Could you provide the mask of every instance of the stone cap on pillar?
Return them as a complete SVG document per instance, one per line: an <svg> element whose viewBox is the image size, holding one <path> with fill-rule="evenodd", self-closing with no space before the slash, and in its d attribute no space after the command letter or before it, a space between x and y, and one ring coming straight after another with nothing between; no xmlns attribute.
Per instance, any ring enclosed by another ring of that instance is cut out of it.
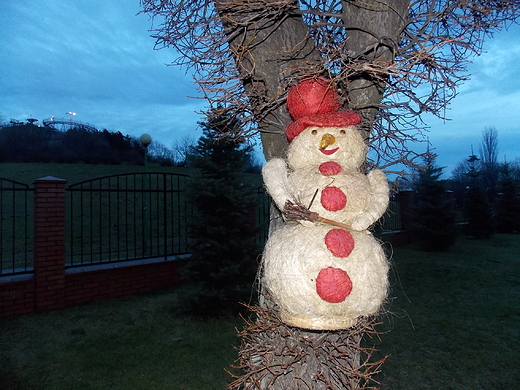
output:
<svg viewBox="0 0 520 390"><path fill-rule="evenodd" d="M59 178L52 176L44 176L46 177L39 178L34 181L35 182L47 181L58 182L68 182L66 181L68 180Z"/></svg>

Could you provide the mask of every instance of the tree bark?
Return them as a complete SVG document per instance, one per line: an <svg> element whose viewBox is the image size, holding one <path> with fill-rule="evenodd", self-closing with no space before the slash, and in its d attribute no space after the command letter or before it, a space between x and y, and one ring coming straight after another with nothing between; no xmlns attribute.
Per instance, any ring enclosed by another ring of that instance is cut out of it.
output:
<svg viewBox="0 0 520 390"><path fill-rule="evenodd" d="M401 35L406 23L407 10L410 2L409 0L387 0L383 1L369 0L342 0L342 19L347 29L347 47L354 59L362 59L368 62L376 63L376 66L385 66L393 63ZM380 80L367 72L356 75L347 85L349 101L352 108L360 111L365 119L361 129L365 132L365 138L368 138L380 104L383 96L387 76L381 76Z"/></svg>
<svg viewBox="0 0 520 390"><path fill-rule="evenodd" d="M229 389L260 390L274 389L293 390L299 389L326 390L350 390L373 389L371 377L378 372L385 359L374 362L370 362L374 349L361 347L361 339L367 335L376 336L374 320L360 319L354 327L340 331L328 332L309 331L287 326L280 321L271 305L251 307L257 318L250 321L240 335L243 339L239 354L238 366L234 367L245 371L244 375L235 377L235 381L229 385Z"/></svg>
<svg viewBox="0 0 520 390"><path fill-rule="evenodd" d="M230 48L233 52L240 78L244 86L259 127L265 158L269 160L275 157L285 157L287 142L285 135L285 126L292 120L285 107L286 88L304 74L322 69L322 60L309 34L309 30L303 21L302 17L294 12L298 7L297 1L291 1L292 5L281 11L277 17L271 19L255 18L255 10L249 2L241 8L241 2L230 0L216 0L215 4L224 26ZM270 7L269 1L256 1L256 7ZM266 115L266 105L276 108Z"/></svg>

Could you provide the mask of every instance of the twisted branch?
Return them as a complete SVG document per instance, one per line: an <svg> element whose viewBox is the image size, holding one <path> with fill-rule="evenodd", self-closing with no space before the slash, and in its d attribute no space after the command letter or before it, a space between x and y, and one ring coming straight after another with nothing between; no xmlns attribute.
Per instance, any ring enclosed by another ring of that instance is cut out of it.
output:
<svg viewBox="0 0 520 390"><path fill-rule="evenodd" d="M374 348L361 345L362 339L379 337L380 333L374 329L378 324L375 319L361 318L355 326L349 329L331 332L310 332L297 328L289 327L280 321L273 307L247 306L254 315L254 319L244 319L245 323L244 329L238 334L242 341L237 364L231 368L242 370L246 374L239 376L227 372L235 379L227 388L232 389L293 389L300 388L337 390L344 389L373 389L372 385L378 383L372 378L377 373L387 357L372 363ZM315 378L311 386L306 380L311 377Z"/></svg>
<svg viewBox="0 0 520 390"><path fill-rule="evenodd" d="M346 224L325 218L319 216L319 214L315 212L312 212L307 208L299 203L294 203L289 200L287 200L284 207L283 214L287 220L292 221L301 221L299 220L309 221L314 223L319 222L327 224L349 230L353 230L351 226Z"/></svg>
<svg viewBox="0 0 520 390"><path fill-rule="evenodd" d="M364 126L370 134L368 141L371 148L377 151L375 159L370 164L390 167L400 163L413 167L421 155L412 149L413 142L424 142L425 127L420 116L426 112L445 119L446 108L457 92L457 87L468 78L466 68L472 56L481 54L483 38L499 30L507 23L515 23L519 15L520 2L516 0L410 0L397 40L389 36L380 36L371 25L351 26L345 23L345 7L358 4L372 12L398 12L392 5L398 0L366 0L362 2L330 0L255 0L246 2L238 0L140 0L144 11L160 22L153 30L157 48L173 46L180 54L175 63L193 70L200 90L211 106L202 114L218 115L217 107L244 123L243 135L250 136L259 131L282 136L288 117L281 117L288 87L303 76L321 74L329 75L341 91L344 104L367 113ZM287 64L277 71L281 76L277 87L268 83L258 67L258 51L279 28L294 18L303 18L318 55L311 58L298 57L305 44L273 48L269 61ZM360 88L378 88L383 92L381 101L362 102L352 98L352 81L367 80ZM373 38L363 47L353 52L349 39L358 29Z"/></svg>

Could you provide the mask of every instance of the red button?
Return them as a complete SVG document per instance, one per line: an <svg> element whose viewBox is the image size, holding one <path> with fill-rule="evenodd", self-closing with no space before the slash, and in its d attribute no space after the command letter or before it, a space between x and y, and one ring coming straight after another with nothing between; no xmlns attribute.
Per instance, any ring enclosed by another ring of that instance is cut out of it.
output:
<svg viewBox="0 0 520 390"><path fill-rule="evenodd" d="M321 203L323 207L327 210L332 211L338 211L342 209L346 206L347 200L345 193L339 188L334 186L330 186L322 190L321 196Z"/></svg>
<svg viewBox="0 0 520 390"><path fill-rule="evenodd" d="M328 267L320 271L316 280L316 290L319 296L324 300L330 303L339 303L345 300L352 290L352 282L346 271L338 268Z"/></svg>
<svg viewBox="0 0 520 390"><path fill-rule="evenodd" d="M338 174L342 171L342 168L340 164L336 162L332 161L328 161L321 164L320 163L319 169L320 173L324 175L325 176L330 176Z"/></svg>
<svg viewBox="0 0 520 390"><path fill-rule="evenodd" d="M334 256L342 258L348 257L354 248L354 240L351 234L347 231L343 229L332 229L326 234L325 239L325 243L327 247Z"/></svg>

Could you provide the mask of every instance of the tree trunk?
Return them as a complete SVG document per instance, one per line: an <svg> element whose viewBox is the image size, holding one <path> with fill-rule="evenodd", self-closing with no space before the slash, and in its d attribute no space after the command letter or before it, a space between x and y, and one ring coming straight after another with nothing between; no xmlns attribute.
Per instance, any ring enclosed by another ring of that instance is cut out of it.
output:
<svg viewBox="0 0 520 390"><path fill-rule="evenodd" d="M351 52L354 59L361 59L378 67L393 63L402 31L406 24L406 16L410 0L387 0L383 1L369 0L342 0L342 18L347 30L347 49ZM347 86L350 108L359 110L365 119L361 129L365 132L365 138L368 138L384 93L385 80L376 78L366 73L360 73L350 80Z"/></svg>
<svg viewBox="0 0 520 390"><path fill-rule="evenodd" d="M256 315L256 319L252 320L240 334L243 340L239 355L239 364L235 367L244 370L246 374L237 378L229 385L230 389L258 390L275 389L291 390L302 389L325 390L364 389L371 388L371 376L375 374L384 361L369 362L374 349L361 347L361 341L365 335L376 335L374 320L361 319L353 328L333 332L321 331L309 331L284 325L277 317L276 312L269 304L250 308Z"/></svg>
<svg viewBox="0 0 520 390"><path fill-rule="evenodd" d="M285 96L287 88L302 76L322 69L322 60L319 53L315 48L308 29L300 15L282 10L276 18L263 19L254 13L261 13L261 8L271 6L268 1L245 2L243 7L242 2L231 0L216 0L215 4L223 23L230 47L233 52L239 74L251 104L251 108L259 126L265 158L269 160L275 157L285 157L287 142L285 135L285 126L292 121L285 107ZM265 115L267 106L276 108ZM299 7L295 0L293 4L294 10Z"/></svg>
<svg viewBox="0 0 520 390"><path fill-rule="evenodd" d="M281 389L285 390L300 389L362 389L369 385L370 377L382 362L368 363L372 351L361 347L362 337L368 333L374 333L374 320L363 318L352 328L335 332L309 331L287 326L278 319L273 303L262 296L260 305L250 308L255 312L257 319L251 322L241 334L243 342L240 352L240 367L246 371L230 385L230 389ZM233 52L239 74L251 104L251 108L259 123L264 153L267 160L277 157L285 157L287 145L284 129L291 119L285 107L285 97L288 86L296 83L302 76L321 73L324 69L323 61L300 14L290 11L280 12L277 18L266 20L258 17L258 10L253 6L273 6L268 1L242 2L230 0L216 0L215 4L223 23L230 47ZM393 61L393 47L389 40L397 44L399 34L404 24L407 0L389 0L390 6L366 7L367 2L344 0L344 22L349 28L348 49L360 57L366 56L375 60ZM368 136L383 94L383 82L359 73L355 79L348 80L349 100L354 108L360 108L365 118L365 131ZM265 109L268 105L275 110L264 116ZM298 9L298 3L293 1L294 12Z"/></svg>

